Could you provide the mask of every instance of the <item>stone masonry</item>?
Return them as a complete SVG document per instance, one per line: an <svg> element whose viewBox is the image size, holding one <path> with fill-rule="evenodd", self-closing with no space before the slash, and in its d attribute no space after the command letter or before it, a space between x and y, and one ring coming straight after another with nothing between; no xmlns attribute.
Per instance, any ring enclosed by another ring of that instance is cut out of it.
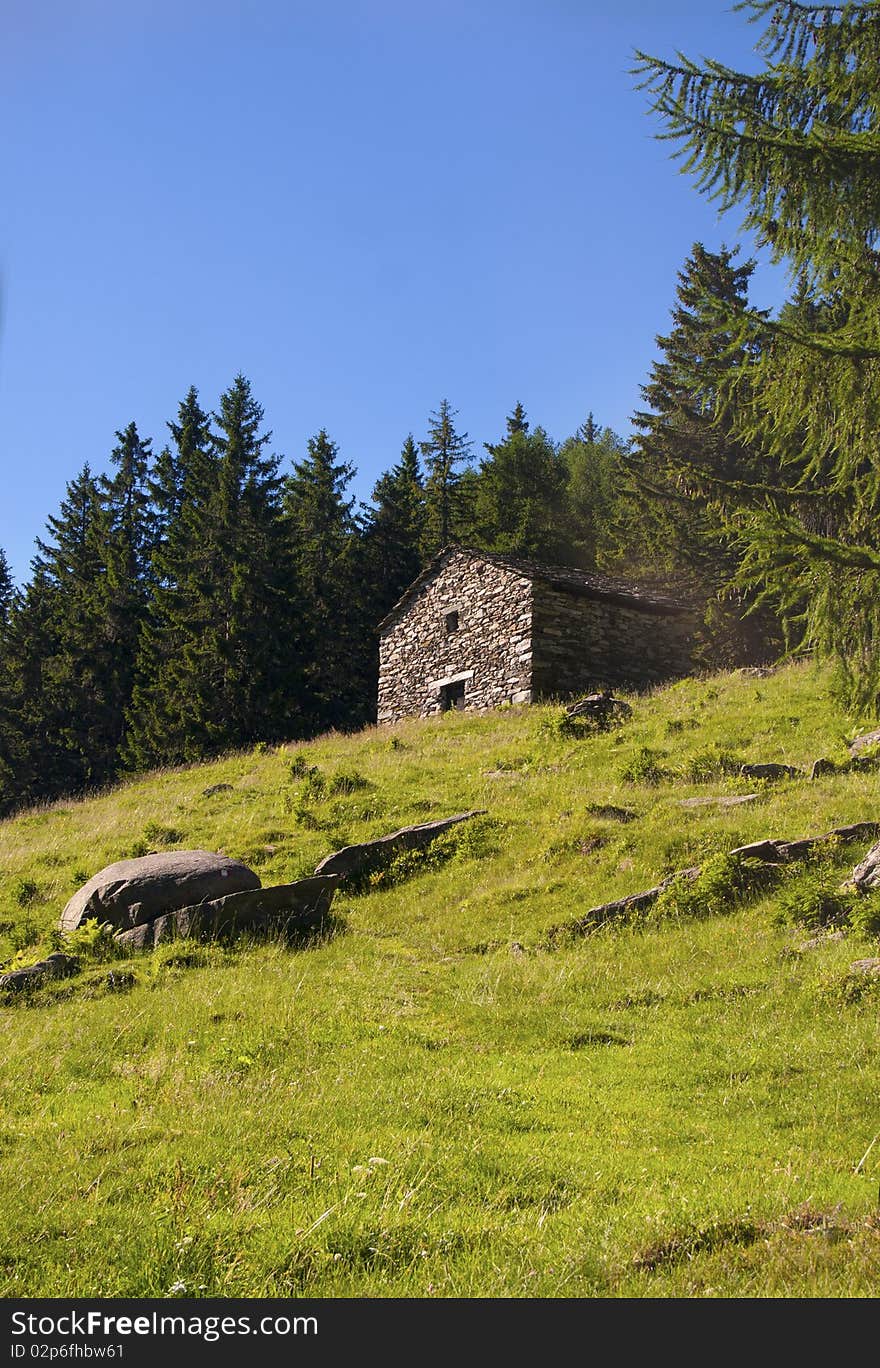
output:
<svg viewBox="0 0 880 1368"><path fill-rule="evenodd" d="M532 680L532 586L526 575L463 550L454 550L441 557L437 572L422 575L381 626L378 708L379 723L405 716L428 716L444 710L442 690L462 684L466 708L492 708L504 702L531 702Z"/></svg>
<svg viewBox="0 0 880 1368"><path fill-rule="evenodd" d="M627 684L641 687L688 672L690 620L683 606L630 585L576 570L454 547L439 553L381 623L377 721L389 722L405 716L429 716L451 708L481 709L581 693L597 688Z"/></svg>

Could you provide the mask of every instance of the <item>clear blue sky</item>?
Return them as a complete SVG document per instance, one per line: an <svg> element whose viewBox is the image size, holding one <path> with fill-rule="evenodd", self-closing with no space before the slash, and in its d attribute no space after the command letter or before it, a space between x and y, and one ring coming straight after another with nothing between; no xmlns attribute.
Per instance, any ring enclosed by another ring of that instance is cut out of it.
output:
<svg viewBox="0 0 880 1368"><path fill-rule="evenodd" d="M106 470L115 432L133 419L158 450L183 393L194 383L209 409L239 370L247 374L285 460L302 457L308 437L324 426L359 472L353 490L365 500L377 476L395 461L407 432L424 437L430 412L447 396L480 454L517 400L558 440L572 433L589 411L624 435L673 301L677 272L695 239L712 248L737 240L737 218L723 220L680 173L629 74L634 46L671 57L678 48L755 69L757 29L719 0L176 0L4 0L0 80L3 127L0 256L3 302L0 348L0 541L19 580L26 577L34 541L84 461ZM754 301L765 308L781 302L784 278L764 266L755 277Z"/></svg>

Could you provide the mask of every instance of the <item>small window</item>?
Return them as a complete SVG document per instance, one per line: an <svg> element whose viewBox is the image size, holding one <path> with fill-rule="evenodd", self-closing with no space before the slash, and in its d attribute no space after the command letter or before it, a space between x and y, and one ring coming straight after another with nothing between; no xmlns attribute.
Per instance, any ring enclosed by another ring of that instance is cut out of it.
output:
<svg viewBox="0 0 880 1368"><path fill-rule="evenodd" d="M440 687L440 707L442 712L453 710L465 710L465 683L463 679Z"/></svg>
<svg viewBox="0 0 880 1368"><path fill-rule="evenodd" d="M445 631L446 635L451 635L459 630L459 615L458 611L452 611L445 614L444 623L445 621Z"/></svg>

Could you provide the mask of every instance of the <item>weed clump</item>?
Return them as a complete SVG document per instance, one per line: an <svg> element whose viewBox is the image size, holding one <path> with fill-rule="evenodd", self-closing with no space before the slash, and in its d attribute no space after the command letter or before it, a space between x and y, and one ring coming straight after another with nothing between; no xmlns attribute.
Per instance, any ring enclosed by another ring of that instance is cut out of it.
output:
<svg viewBox="0 0 880 1368"><path fill-rule="evenodd" d="M875 893L869 896L855 899L851 905L849 915L850 924L855 931L867 938L880 938L880 894Z"/></svg>
<svg viewBox="0 0 880 1368"><path fill-rule="evenodd" d="M114 940L113 927L108 923L100 923L97 918L88 918L72 931L67 932L53 931L50 937L52 948L87 960L99 962L120 957L122 947Z"/></svg>
<svg viewBox="0 0 880 1368"><path fill-rule="evenodd" d="M670 776L670 770L661 763L667 756L667 752L655 750L643 744L630 760L623 765L619 771L619 778L624 782L644 784L650 786L656 786Z"/></svg>
<svg viewBox="0 0 880 1368"><path fill-rule="evenodd" d="M183 838L182 834L178 829L166 826L156 821L151 821L146 824L143 833L143 840L150 846L167 846L180 843Z"/></svg>
<svg viewBox="0 0 880 1368"><path fill-rule="evenodd" d="M329 796L348 795L373 787L369 780L355 770L349 771L339 771L330 778L327 788Z"/></svg>
<svg viewBox="0 0 880 1368"><path fill-rule="evenodd" d="M31 906L40 899L40 889L38 884L35 880L19 878L13 883L11 891L12 902L19 908L25 908Z"/></svg>
<svg viewBox="0 0 880 1368"><path fill-rule="evenodd" d="M738 774L743 761L742 757L731 751L717 747L711 747L693 755L685 762L680 771L681 777L693 783L706 783Z"/></svg>

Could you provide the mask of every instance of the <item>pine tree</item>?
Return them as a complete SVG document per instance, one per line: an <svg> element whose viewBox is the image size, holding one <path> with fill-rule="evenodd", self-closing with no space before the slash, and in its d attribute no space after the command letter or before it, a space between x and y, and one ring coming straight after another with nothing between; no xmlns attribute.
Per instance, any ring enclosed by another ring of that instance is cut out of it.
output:
<svg viewBox="0 0 880 1368"><path fill-rule="evenodd" d="M755 365L730 378L725 391L739 400L738 429L746 442L779 464L783 477L742 521L743 583L778 597L788 625L804 646L815 646L838 657L844 694L858 706L880 708L880 470L875 437L880 417L880 125L880 87L876 78L880 53L880 3L820 5L797 0L748 0L743 7L768 24L759 44L767 69L757 76L739 73L718 62L665 61L639 53L639 70L657 111L702 191L744 211L744 226L820 298L835 302L832 325L818 331L801 315L778 320ZM815 500L827 508L839 500L842 512L831 535L813 531ZM767 321L742 319L742 333L767 334Z"/></svg>
<svg viewBox="0 0 880 1368"><path fill-rule="evenodd" d="M560 528L565 550L562 559L584 569L614 569L618 568L633 569L630 555L632 538L628 544L620 526L621 514L624 509L623 460L626 443L609 428L600 431L591 416L560 448L559 457L566 472L566 499Z"/></svg>
<svg viewBox="0 0 880 1368"><path fill-rule="evenodd" d="M462 538L470 522L467 494L473 490L472 482L463 487L460 467L471 459L471 443L467 433L458 434L454 422L457 413L444 398L438 410L432 413L428 438L419 444L426 463L427 477L425 482L426 500L426 521L423 553L429 558L451 542Z"/></svg>

